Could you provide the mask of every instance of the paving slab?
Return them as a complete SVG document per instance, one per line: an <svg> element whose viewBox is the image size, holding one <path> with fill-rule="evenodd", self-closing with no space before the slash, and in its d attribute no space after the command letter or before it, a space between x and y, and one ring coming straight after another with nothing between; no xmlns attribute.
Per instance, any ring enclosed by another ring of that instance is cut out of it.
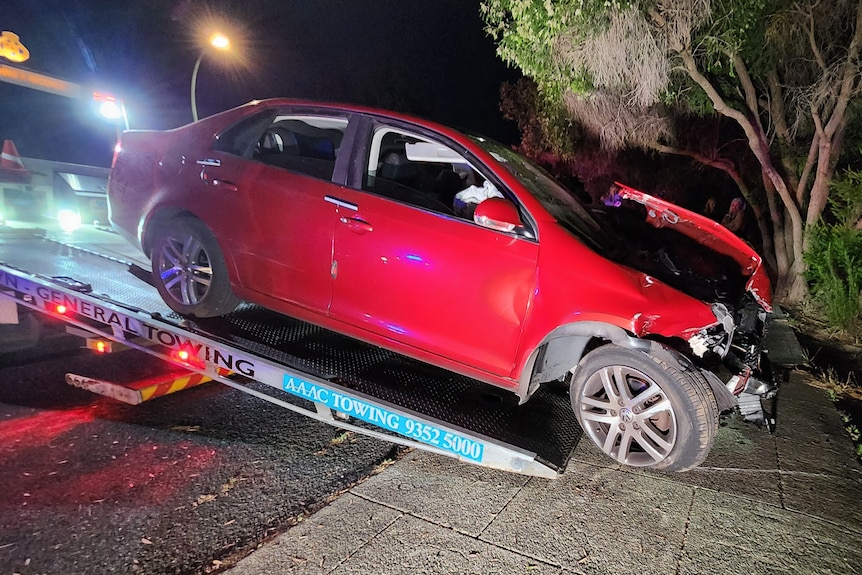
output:
<svg viewBox="0 0 862 575"><path fill-rule="evenodd" d="M857 482L862 480L862 472L853 452L853 446L836 410L825 391L807 384L812 376L803 372L797 372L779 390L778 416L778 427L776 431L776 445L782 470L824 474L843 477Z"/></svg>
<svg viewBox="0 0 862 575"><path fill-rule="evenodd" d="M561 573L561 569L449 529L444 529L434 524L411 516L405 515L334 570L333 575L403 574L426 575L455 574L459 575L524 574L556 575Z"/></svg>
<svg viewBox="0 0 862 575"><path fill-rule="evenodd" d="M278 537L247 557L229 572L233 575L243 575L285 573L301 575L322 575L330 572L367 544L403 515L400 511L376 504L348 493L292 528L286 536Z"/></svg>
<svg viewBox="0 0 862 575"><path fill-rule="evenodd" d="M859 545L859 538L827 521L802 513L784 510L765 504L749 501L742 503L719 493L699 488L694 497L684 550L680 563L679 574L726 573L793 574L856 574L862 569L862 550Z"/></svg>
<svg viewBox="0 0 862 575"><path fill-rule="evenodd" d="M353 489L353 493L365 498L391 507L442 526L451 528L468 535L477 536L502 510L528 481L528 477L496 470L467 465L451 458L439 456L426 452L414 451L396 465L390 467L387 472L371 478Z"/></svg>
<svg viewBox="0 0 862 575"><path fill-rule="evenodd" d="M782 488L784 508L812 515L858 533L858 541L862 547L862 496L862 482L849 480L845 478L825 475L802 473L782 474Z"/></svg>
<svg viewBox="0 0 862 575"><path fill-rule="evenodd" d="M694 489L661 478L575 463L563 477L555 481L532 480L481 535L481 539L537 558L543 561L588 573L674 573L675 555L682 547L687 517Z"/></svg>

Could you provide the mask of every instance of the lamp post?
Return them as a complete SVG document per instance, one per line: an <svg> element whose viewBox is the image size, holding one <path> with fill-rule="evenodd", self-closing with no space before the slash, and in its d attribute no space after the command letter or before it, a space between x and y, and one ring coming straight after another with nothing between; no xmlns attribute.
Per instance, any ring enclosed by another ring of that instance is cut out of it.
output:
<svg viewBox="0 0 862 575"><path fill-rule="evenodd" d="M194 66L191 81L191 104L193 121L198 121L198 116L196 102L196 84L198 72L201 62L207 50L203 50L197 59ZM208 44L220 50L230 50L230 41L224 34L217 32L210 36Z"/></svg>

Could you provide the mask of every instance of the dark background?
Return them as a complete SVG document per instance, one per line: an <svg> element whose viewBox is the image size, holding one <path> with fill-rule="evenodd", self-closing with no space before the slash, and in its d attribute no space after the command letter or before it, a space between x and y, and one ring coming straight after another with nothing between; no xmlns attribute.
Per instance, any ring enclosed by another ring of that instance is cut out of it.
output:
<svg viewBox="0 0 862 575"><path fill-rule="evenodd" d="M214 23L228 33L234 46L229 58L209 50L203 57L197 81L198 112L203 117L258 98L293 97L365 104L412 113L511 143L518 139L514 124L504 121L499 110L499 85L518 76L495 56L493 41L484 33L478 2L459 0L372 0L364 3L347 0L256 0L209 2L190 0L153 0L124 2L101 0L4 0L0 6L0 29L14 31L31 53L24 64L10 64L123 96L132 129L168 129L191 122L190 86L193 67L205 41L203 29ZM0 82L0 139L13 139L22 156L105 166L109 165L116 127L97 117L87 103Z"/></svg>

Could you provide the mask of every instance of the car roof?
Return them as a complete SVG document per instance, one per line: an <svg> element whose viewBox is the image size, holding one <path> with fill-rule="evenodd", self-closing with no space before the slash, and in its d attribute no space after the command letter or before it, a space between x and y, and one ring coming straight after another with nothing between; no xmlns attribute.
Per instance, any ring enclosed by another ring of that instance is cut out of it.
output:
<svg viewBox="0 0 862 575"><path fill-rule="evenodd" d="M303 107L373 115L417 125L447 135L463 137L467 135L465 131L411 114L357 104L289 98L269 98L271 99L255 100L239 107L251 106L261 109L275 107Z"/></svg>

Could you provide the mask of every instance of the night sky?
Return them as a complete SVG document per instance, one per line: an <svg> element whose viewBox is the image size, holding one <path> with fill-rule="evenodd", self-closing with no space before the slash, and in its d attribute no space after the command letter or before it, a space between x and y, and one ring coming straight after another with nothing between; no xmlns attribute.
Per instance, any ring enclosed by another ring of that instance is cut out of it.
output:
<svg viewBox="0 0 862 575"><path fill-rule="evenodd" d="M132 129L168 129L191 122L190 85L193 66L202 49L200 27L208 22L224 21L234 46L230 60L209 51L203 57L197 84L198 111L201 117L256 99L272 97L293 97L365 104L412 113L511 143L518 140L514 125L503 120L499 108L499 84L519 77L495 56L493 42L484 33L476 2L461 0L230 0L209 3L191 0L140 0L127 2L99 0L1 0L0 29L16 32L30 52L30 60L18 66L81 84L114 91L125 99ZM85 103L0 82L0 139L13 139L22 156L108 166L112 151L115 127L98 119Z"/></svg>

